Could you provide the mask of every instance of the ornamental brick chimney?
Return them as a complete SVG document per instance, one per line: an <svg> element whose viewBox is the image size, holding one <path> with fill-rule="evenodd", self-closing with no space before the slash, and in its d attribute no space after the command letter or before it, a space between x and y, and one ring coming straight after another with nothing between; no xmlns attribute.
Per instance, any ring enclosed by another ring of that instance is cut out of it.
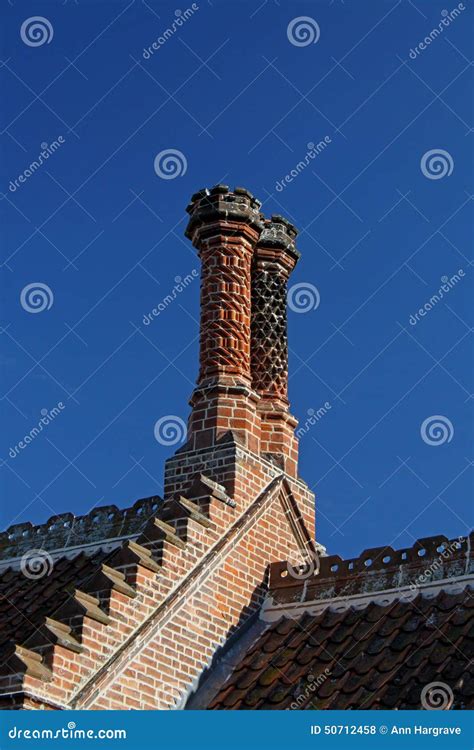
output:
<svg viewBox="0 0 474 750"><path fill-rule="evenodd" d="M260 211L261 204L247 189L218 185L195 193L187 209L190 219L185 233L196 248L201 261L200 364L197 384L190 400L191 409L186 443L167 461L165 471L165 499L181 495L202 474L222 487L235 506L245 510L250 497L262 491L275 477L282 476L297 482L308 529L314 528L314 497L298 476L297 440L294 433L297 422L289 411L288 393L287 290L288 278L299 257L295 244L297 229L280 215L267 220Z"/></svg>
<svg viewBox="0 0 474 750"><path fill-rule="evenodd" d="M16 576L17 599L5 621L9 640L0 642L0 707L98 710L182 708L226 647L261 609L267 595L270 564L287 559L287 574L301 578L314 572L317 549L314 539L314 495L297 473L296 422L289 412L287 389L286 283L298 257L293 226L277 215L267 222L260 213L261 204L245 189L220 186L194 194L188 210L190 218L186 233L195 246L202 263L199 377L192 396L187 440L165 464L164 498L151 497L122 512L110 505L99 514L107 523L94 524L95 518L54 517L46 529L12 528L5 533L8 566L13 539L45 539L51 554L38 558L50 568L41 584L36 575L25 585L23 546L16 549L16 571L7 570L6 587L12 592L12 576ZM17 617L26 600L28 617ZM65 546L61 549L57 528Z"/></svg>
<svg viewBox="0 0 474 750"><path fill-rule="evenodd" d="M188 427L189 447L200 448L215 444L221 436L230 430L238 441L255 452L259 453L259 430L256 411L257 397L251 387L250 356L251 280L251 267L253 252L263 226L262 216L259 212L261 204L246 189L238 188L232 193L226 186L218 185L209 190L202 190L193 196L187 210L191 217L185 234L196 246L202 265L201 284L200 357L200 368L197 386L191 399L192 411Z"/></svg>
<svg viewBox="0 0 474 750"><path fill-rule="evenodd" d="M288 390L287 288L287 281L300 256L294 242L297 232L294 226L282 217L275 214L270 220L266 220L254 253L252 272L251 358L252 385L259 396L258 411L261 421L260 451L262 455L278 462L285 471L292 476L297 475L297 439L294 433L297 422L289 413Z"/></svg>

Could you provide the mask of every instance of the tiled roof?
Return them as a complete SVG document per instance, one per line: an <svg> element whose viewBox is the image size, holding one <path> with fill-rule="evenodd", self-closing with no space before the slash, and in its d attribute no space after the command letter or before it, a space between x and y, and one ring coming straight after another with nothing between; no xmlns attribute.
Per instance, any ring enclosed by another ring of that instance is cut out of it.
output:
<svg viewBox="0 0 474 750"><path fill-rule="evenodd" d="M297 619L285 618L274 624L262 635L208 707L216 709L419 709L422 690L428 684L439 680L450 686L454 696L453 708L473 707L474 681L468 664L473 652L474 598L465 590L457 594L439 593L433 600L420 595L411 602L396 602L386 605L370 604L362 610L351 608L339 614L328 608L318 616L303 615Z"/></svg>
<svg viewBox="0 0 474 750"><path fill-rule="evenodd" d="M471 664L474 641L474 605L472 573L471 539L450 542L442 536L416 543L413 549L396 552L387 548L363 553L356 561L322 558L319 572L302 579L281 575L286 568L284 562L271 566L269 603L262 615L269 623L262 633L261 622L251 646L245 648L238 661L232 658L233 670L226 681L206 694L214 697L205 705L213 709L417 709L425 707L421 700L423 689L428 688L424 701L446 700L446 708L474 708L474 683ZM439 696L433 683L443 683ZM364 563L368 558L375 570L370 571Z"/></svg>
<svg viewBox="0 0 474 750"><path fill-rule="evenodd" d="M448 696L447 708L474 708L474 687L471 668L474 634L474 606L472 592L472 537L449 541L443 536L418 541L411 549L395 551L389 547L367 550L354 560L341 560L337 555L314 560L307 570L295 568L283 561L269 566L269 595L258 622L240 637L236 632L232 646L238 654L228 661L232 671L211 669L188 706L218 709L420 709L423 690L439 682ZM152 515L151 527L160 524L161 536L170 537L169 526L156 518L164 515L168 521L183 510L151 497L124 511L111 511L110 507L96 509L91 516L58 524L57 517L41 527L11 527L1 538L4 542L0 565L0 665L10 658L12 644L34 643L45 621L56 613L77 590L97 590L96 574L103 569L109 586L127 586L114 578L112 566L120 561L126 545L133 545L125 555L151 566L147 550L130 540L149 541L142 529ZM43 552L50 550L54 562L48 575L27 577L19 561L40 538ZM219 495L218 488L200 476L197 484L227 503L226 495ZM197 512L192 503L183 506L187 513ZM427 701L438 699L429 693Z"/></svg>
<svg viewBox="0 0 474 750"><path fill-rule="evenodd" d="M95 508L87 515L76 517L70 513L52 517L44 524L35 526L30 523L16 524L0 534L0 662L10 643L24 643L39 628L46 618L62 606L73 590L82 588L85 583L99 571L100 567L125 540L137 537L163 502L157 496L136 501L132 507L120 510L115 506L104 506Z"/></svg>
<svg viewBox="0 0 474 750"><path fill-rule="evenodd" d="M71 559L64 556L55 561L51 574L36 579L25 576L21 569L9 568L0 575L0 661L3 650L11 639L22 644L28 639L49 615L65 602L68 597L68 590L82 587L84 581L96 572L102 563L110 553L101 550L89 556L81 552Z"/></svg>
<svg viewBox="0 0 474 750"><path fill-rule="evenodd" d="M223 488L204 475L197 472L186 495L163 502L158 496L138 501L130 508L119 511L113 506L94 509L89 515L76 518L71 514L55 517L39 527L23 524L11 527L0 536L0 665L1 695L6 696L2 707L17 707L16 696L20 695L24 677L51 682L62 672L53 659L56 646L74 655L82 653L82 628L86 617L92 630L95 624L110 625L108 612L112 599L120 608L119 625L122 617L123 601L133 600L148 572L154 578L160 572L156 604L157 610L164 592L169 594L182 573L169 564L172 549L186 550L191 524L197 534L211 525L207 515L217 507L234 505ZM97 658L96 671L101 667L99 650L93 654ZM144 608L142 625L146 624L148 611ZM117 637L117 618L114 619L115 634L111 638ZM86 673L89 678L92 669L90 661ZM125 628L120 634L130 635ZM145 583L146 597L150 595Z"/></svg>

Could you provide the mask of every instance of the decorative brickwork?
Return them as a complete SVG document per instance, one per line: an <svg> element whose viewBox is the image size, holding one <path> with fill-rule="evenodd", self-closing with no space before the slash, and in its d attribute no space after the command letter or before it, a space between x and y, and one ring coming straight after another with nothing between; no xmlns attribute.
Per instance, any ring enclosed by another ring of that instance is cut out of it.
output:
<svg viewBox="0 0 474 750"><path fill-rule="evenodd" d="M267 593L269 564L285 558L302 562L314 554L314 496L297 474L297 451L287 397L286 280L298 257L294 245L295 229L279 216L264 224L259 203L247 190L220 186L194 194L188 210L190 218L186 233L197 249L202 264L199 379L192 397L187 442L165 463L165 498L151 497L122 512L113 505L76 520L70 513L53 519L42 527L11 528L0 540L4 547L3 573L0 577L0 608L10 608L0 638L0 708L159 709L182 707L196 688L217 651L261 606ZM21 555L37 538L41 543L48 569L42 580L24 580ZM25 608L24 621L16 614Z"/></svg>
<svg viewBox="0 0 474 750"><path fill-rule="evenodd" d="M294 491L302 490L279 476L271 480L262 492L254 494L255 482L248 494L246 508L238 509L222 488L204 476L198 475L186 495L161 503L159 513L151 518L136 542L127 541L91 569L89 576L82 575L80 588L71 588L60 604L41 617L24 642L5 643L2 648L0 674L0 707L27 707L23 702L33 700L36 708L171 708L181 705L196 686L203 671L211 662L213 654L246 619L261 606L266 590L268 565L271 560L303 552L312 545ZM36 611L30 606L28 615L34 619Z"/></svg>
<svg viewBox="0 0 474 750"><path fill-rule="evenodd" d="M287 325L287 284L289 276L299 257L294 242L297 232L294 226L280 216L275 215L266 221L254 254L252 277L251 363L253 386L260 397L257 409L260 415L260 451L281 466L290 475L297 476L297 440L294 433L297 422L289 413L288 404L288 348Z"/></svg>
<svg viewBox="0 0 474 750"><path fill-rule="evenodd" d="M443 538L419 541L413 550L396 553L390 547L368 550L357 560L342 562L338 556L318 558L314 534L314 495L297 474L297 444L287 395L288 355L286 324L286 281L299 256L294 246L295 228L278 215L263 224L259 204L248 191L221 186L193 195L187 232L202 260L200 373L192 404L187 443L165 463L165 498L152 496L121 512L114 505L95 509L86 517L63 514L38 527L23 523L0 535L0 709L65 709L276 708L417 707L410 685L440 677L456 680L456 707L467 707L472 695L461 656L467 650L470 603L467 590L472 541L458 540L454 546ZM223 684L221 666L234 642L243 650ZM317 675L326 664L324 681L308 691L309 674ZM37 553L29 572L25 568L25 553ZM419 612L430 615L421 628ZM426 584L428 562L433 580Z"/></svg>
<svg viewBox="0 0 474 750"><path fill-rule="evenodd" d="M282 217L274 215L271 220L266 220L255 251L252 272L252 317L251 324L252 350L251 354L252 384L259 395L270 400L279 400L288 403L288 348L287 325L287 280L300 255L293 244L298 231Z"/></svg>
<svg viewBox="0 0 474 750"><path fill-rule="evenodd" d="M148 518L157 511L160 498L155 496L136 501L132 507L121 510L114 505L97 507L87 515L75 517L73 513L65 513L51 517L45 524L35 526L30 523L15 524L0 534L0 566L6 564L9 558L14 558L34 548L51 552L84 545L92 547L99 542L103 545L105 540L109 539L110 547L116 546L118 540L139 535Z"/></svg>
<svg viewBox="0 0 474 750"><path fill-rule="evenodd" d="M213 445L227 430L232 430L239 442L251 446L258 453L259 431L256 410L256 397L251 388L250 359L251 269L253 251L263 225L259 209L261 204L246 190L238 188L232 193L227 186L219 185L209 190L202 190L194 195L187 210L191 217L185 234L196 246L202 264L201 279L200 362L198 385L190 402L193 408L189 423L189 438L193 447Z"/></svg>

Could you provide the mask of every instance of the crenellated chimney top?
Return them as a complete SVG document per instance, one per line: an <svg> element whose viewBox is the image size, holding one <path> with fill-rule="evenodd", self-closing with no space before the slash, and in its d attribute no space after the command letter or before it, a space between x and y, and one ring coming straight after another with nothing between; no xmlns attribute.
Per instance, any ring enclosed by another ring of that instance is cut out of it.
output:
<svg viewBox="0 0 474 750"><path fill-rule="evenodd" d="M300 258L300 254L295 245L295 240L298 234L297 228L290 222L282 216L277 214L273 214L270 219L265 219L263 229L260 236L260 244L264 244L269 247L278 247L285 250L294 258L295 262Z"/></svg>
<svg viewBox="0 0 474 750"><path fill-rule="evenodd" d="M236 187L233 192L227 185L219 184L210 189L201 189L192 196L191 201L185 210L191 215L185 234L194 244L196 231L206 233L213 230L214 222L219 222L222 229L223 222L228 221L230 225L235 222L245 222L260 233L263 226L263 217L260 212L261 204L249 191L241 187ZM229 231L235 231L235 227L228 226Z"/></svg>

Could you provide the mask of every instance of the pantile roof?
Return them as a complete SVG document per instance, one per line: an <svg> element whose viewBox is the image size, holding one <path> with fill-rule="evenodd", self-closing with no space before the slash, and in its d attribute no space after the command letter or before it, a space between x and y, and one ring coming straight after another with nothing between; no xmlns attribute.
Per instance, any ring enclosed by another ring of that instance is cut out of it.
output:
<svg viewBox="0 0 474 750"><path fill-rule="evenodd" d="M358 559L344 561L336 556L322 558L314 569L296 571L283 562L271 566L269 597L258 622L253 625L255 636L252 640L247 632L245 649L239 649L238 641L231 644L230 655L223 652L221 661L229 664L227 672L213 668L189 703L187 708L236 709L420 709L429 706L445 708L474 708L474 682L472 674L472 660L474 648L474 617L472 537L449 541L444 536L420 540L411 549L396 551L390 548L364 551Z"/></svg>

